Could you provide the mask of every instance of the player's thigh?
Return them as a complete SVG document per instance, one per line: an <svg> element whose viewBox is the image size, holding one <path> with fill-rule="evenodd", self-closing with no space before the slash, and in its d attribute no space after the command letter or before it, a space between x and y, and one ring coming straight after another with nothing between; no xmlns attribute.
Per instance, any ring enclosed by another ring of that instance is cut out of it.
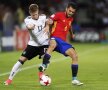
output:
<svg viewBox="0 0 108 90"><path fill-rule="evenodd" d="M25 57L29 60L30 60L36 56L38 55L39 49L38 47L28 45L27 47L23 52L21 56L24 58Z"/></svg>
<svg viewBox="0 0 108 90"><path fill-rule="evenodd" d="M57 44L55 40L53 39L51 39L50 42L49 47L54 48L55 48Z"/></svg>
<svg viewBox="0 0 108 90"><path fill-rule="evenodd" d="M57 44L55 40L50 40L50 43L48 48L47 51L48 54L52 54L50 53L56 48Z"/></svg>
<svg viewBox="0 0 108 90"><path fill-rule="evenodd" d="M77 59L78 57L77 53L74 48L70 48L65 52L66 54L67 55L74 59Z"/></svg>

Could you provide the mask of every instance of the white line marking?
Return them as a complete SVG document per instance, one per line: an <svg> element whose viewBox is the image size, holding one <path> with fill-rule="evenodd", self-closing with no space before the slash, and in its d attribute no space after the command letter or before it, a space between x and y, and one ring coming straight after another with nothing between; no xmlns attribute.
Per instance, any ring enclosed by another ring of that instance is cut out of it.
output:
<svg viewBox="0 0 108 90"><path fill-rule="evenodd" d="M41 64L35 64L37 65L28 66L20 69L20 71L22 71L30 69L36 67L37 67ZM64 57L62 58L58 59L60 60L54 59L53 58L53 62L52 60L51 63L56 62L58 62L69 58ZM10 72L5 72L7 73L0 74L0 76L4 76L10 74Z"/></svg>
<svg viewBox="0 0 108 90"><path fill-rule="evenodd" d="M103 46L101 47L89 49L83 52L79 53L78 52L79 56L84 56L82 55L88 54L95 51L106 50L104 49L108 46ZM30 69L36 67L37 67L41 64L35 64L37 65L28 66L24 68L20 69L20 71L22 71ZM61 60L69 59L69 57L62 57L61 59L60 57L58 61L56 57L56 59L53 59L53 62L51 59L51 63L56 62L63 61ZM0 76L4 76L10 74L10 72L8 72L0 74Z"/></svg>

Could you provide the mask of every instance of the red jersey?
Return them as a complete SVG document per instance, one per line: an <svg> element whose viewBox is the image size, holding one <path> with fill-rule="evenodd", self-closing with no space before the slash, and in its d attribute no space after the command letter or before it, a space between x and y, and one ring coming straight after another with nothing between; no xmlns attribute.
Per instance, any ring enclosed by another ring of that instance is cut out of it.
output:
<svg viewBox="0 0 108 90"><path fill-rule="evenodd" d="M73 17L67 18L65 12L57 12L59 13L54 14L50 17L54 22L53 27L52 25L51 36L52 36L60 38L65 41L66 41L66 37L69 30L70 30L71 24L73 20L73 18L71 18Z"/></svg>

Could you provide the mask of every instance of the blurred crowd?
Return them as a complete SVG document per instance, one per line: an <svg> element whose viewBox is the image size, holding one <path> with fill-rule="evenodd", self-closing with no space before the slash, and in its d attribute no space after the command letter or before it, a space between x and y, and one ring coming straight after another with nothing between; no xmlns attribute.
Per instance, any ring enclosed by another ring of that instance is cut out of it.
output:
<svg viewBox="0 0 108 90"><path fill-rule="evenodd" d="M85 0L87 1L83 0L79 0L79 8L80 6L79 11L78 13L80 14L77 14L78 19L80 19L80 23L84 25L81 26L85 26L89 27L93 26L97 27L102 28L108 25L108 8L107 10L108 6L108 0Z"/></svg>
<svg viewBox="0 0 108 90"><path fill-rule="evenodd" d="M23 22L24 18L28 15L29 15L28 10L29 5L33 3L37 3L39 5L41 13L44 13L48 15L48 16L56 12L57 11L62 11L66 8L65 7L69 1L77 2L79 7L75 17L75 20L73 26L76 32L80 31L81 28L92 28L97 31L100 32L102 31L100 30L107 29L108 27L108 0L7 0L0 0L0 31L3 32L4 35L11 35L12 33L6 31L19 30L24 30L25 28L25 26Z"/></svg>
<svg viewBox="0 0 108 90"><path fill-rule="evenodd" d="M25 27L23 23L24 18L29 15L28 10L29 5L33 3L37 3L39 5L40 9L40 13L44 13L49 16L50 15L57 11L59 11L64 10L65 6L68 2L68 0L8 0L10 1L4 0L0 0L0 31L3 32L4 36L6 34L10 35L13 33L6 32L12 30L25 29Z"/></svg>
<svg viewBox="0 0 108 90"><path fill-rule="evenodd" d="M74 21L72 25L72 28L75 34L75 36L73 40L76 42L97 42L108 43L108 4L108 0L0 0L0 52L3 51L10 51L19 48L18 50L20 50L24 48L26 43L27 43L28 37L28 33L27 35L24 33L27 33L26 28L24 22L24 18L28 16L29 14L28 9L29 5L34 3L38 4L40 9L40 13L43 13L49 16L54 13L58 11L63 11L65 8L68 2L72 1L77 3L78 5L78 9L76 14L75 15ZM17 41L16 39L17 37Z"/></svg>

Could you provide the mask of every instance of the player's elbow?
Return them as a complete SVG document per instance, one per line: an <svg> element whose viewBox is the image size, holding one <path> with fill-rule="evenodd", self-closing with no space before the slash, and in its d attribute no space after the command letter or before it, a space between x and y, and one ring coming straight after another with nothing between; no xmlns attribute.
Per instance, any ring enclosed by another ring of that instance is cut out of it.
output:
<svg viewBox="0 0 108 90"><path fill-rule="evenodd" d="M26 26L28 30L33 30L34 29L34 25L30 24Z"/></svg>

